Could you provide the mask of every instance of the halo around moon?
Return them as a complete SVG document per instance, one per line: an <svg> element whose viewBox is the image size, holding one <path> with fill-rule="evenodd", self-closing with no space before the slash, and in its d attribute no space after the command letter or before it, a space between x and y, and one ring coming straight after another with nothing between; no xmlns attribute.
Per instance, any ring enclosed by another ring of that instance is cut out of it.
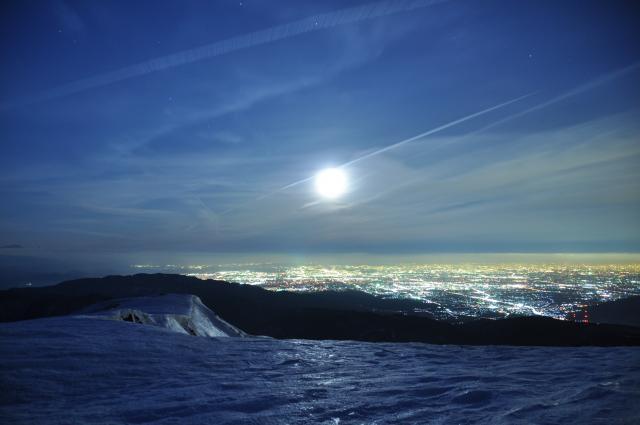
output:
<svg viewBox="0 0 640 425"><path fill-rule="evenodd" d="M317 173L314 180L315 182L315 188L318 194L325 198L332 199L338 198L346 192L347 188L347 177L345 172L338 168L327 168Z"/></svg>

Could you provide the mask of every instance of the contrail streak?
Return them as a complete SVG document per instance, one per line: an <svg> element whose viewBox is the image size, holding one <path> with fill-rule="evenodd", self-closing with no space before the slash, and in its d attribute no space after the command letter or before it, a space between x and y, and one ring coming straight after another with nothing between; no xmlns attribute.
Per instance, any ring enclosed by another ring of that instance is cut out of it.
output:
<svg viewBox="0 0 640 425"><path fill-rule="evenodd" d="M531 96L536 93L530 93L479 111L434 128L419 134L379 149L337 166L340 168L345 167L369 158L383 153L428 136L439 132L490 112L502 108ZM262 196L258 197L257 200L263 199L280 192L312 180L313 176L294 182Z"/></svg>
<svg viewBox="0 0 640 425"><path fill-rule="evenodd" d="M19 101L0 104L0 111L11 109L54 99L159 71L211 58L260 45L266 44L310 32L398 13L428 7L449 0L385 0L308 17L300 20L235 37L142 62L109 72L82 79L36 94L26 97Z"/></svg>
<svg viewBox="0 0 640 425"><path fill-rule="evenodd" d="M471 138L483 133L488 130L511 121L539 110L543 109L570 98L581 94L624 76L640 69L640 62L635 62L625 67L617 69L589 81L579 86L575 87L552 98L543 102L538 103L526 109L509 115L471 132L453 142L452 144L460 144ZM378 199L383 195L385 195L407 184L407 181L378 194L371 199ZM369 201L364 201L357 204L358 205ZM412 180L413 183L418 180Z"/></svg>
<svg viewBox="0 0 640 425"><path fill-rule="evenodd" d="M640 69L640 61L613 71L572 89L541 103L492 123L475 131L474 135L485 131L505 123L560 102L564 100L583 93Z"/></svg>
<svg viewBox="0 0 640 425"><path fill-rule="evenodd" d="M491 123L469 134L468 136L475 135L533 112L540 110L569 98L576 96L640 69L640 61L613 71L563 93L550 99ZM463 122L524 99L537 93L537 92L530 93L453 121L412 137L377 150L340 165L339 167L344 167L393 149L459 124ZM267 194L260 196L258 200L263 199L272 195L312 180L313 176L289 184Z"/></svg>
<svg viewBox="0 0 640 425"><path fill-rule="evenodd" d="M640 69L640 62L636 62L632 64L604 75L543 102L537 104L524 110L510 115L485 126L471 133L467 136L479 134L489 129L533 112L547 107L572 97L583 93ZM338 167L344 167L398 147L474 118L536 94L538 92L533 92L450 122L412 137L393 144L357 158L341 165ZM256 198L257 201L266 198L290 188L294 187L312 180L313 176L299 180ZM223 215L240 207L235 207L227 210L222 213Z"/></svg>
<svg viewBox="0 0 640 425"><path fill-rule="evenodd" d="M502 108L511 104L517 102L535 94L535 92L533 92L499 104L475 113L450 122L412 137L393 144L362 156L341 165L343 167L350 165L368 158L385 152L394 149L411 142L425 137L449 128L464 122L498 109Z"/></svg>

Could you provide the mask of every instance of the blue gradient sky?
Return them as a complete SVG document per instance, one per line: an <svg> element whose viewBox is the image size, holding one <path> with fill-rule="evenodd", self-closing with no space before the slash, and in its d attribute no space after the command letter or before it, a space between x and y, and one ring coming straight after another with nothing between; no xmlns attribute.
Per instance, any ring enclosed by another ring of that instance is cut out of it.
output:
<svg viewBox="0 0 640 425"><path fill-rule="evenodd" d="M451 1L316 30L183 64L170 65L187 50L313 16L367 3L340 1L241 1L207 2L109 1L3 2L1 15L0 126L0 256L77 257L90 253L107 258L155 251L167 256L189 253L365 253L382 254L516 252L640 252L640 51L637 4L627 1ZM346 167L350 180L349 193L336 201L319 200L310 181L262 198L277 189L310 176L323 167L342 164L399 141L530 92L529 97L456 126ZM103 85L106 74L157 58L166 68ZM57 89L89 78L97 83L72 93Z"/></svg>

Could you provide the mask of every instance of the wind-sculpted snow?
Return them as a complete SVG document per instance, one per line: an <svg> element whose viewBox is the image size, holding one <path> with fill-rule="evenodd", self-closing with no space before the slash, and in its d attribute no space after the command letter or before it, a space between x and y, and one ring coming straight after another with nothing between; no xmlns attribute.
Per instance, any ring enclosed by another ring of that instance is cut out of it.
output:
<svg viewBox="0 0 640 425"><path fill-rule="evenodd" d="M80 319L84 318L89 319L101 318L126 321L141 324L158 326L172 330L176 332L197 336L220 337L239 337L247 335L219 317L201 302L197 296L184 294L169 294L157 296L129 298L108 301L91 306L84 310L85 315L76 315L75 318Z"/></svg>
<svg viewBox="0 0 640 425"><path fill-rule="evenodd" d="M178 334L165 328L111 320L89 320L70 317L61 317L0 324L0 417L3 424L79 423L230 424L325 423L329 424L394 423L496 423L500 424L551 423L640 423L640 348L472 347L325 341L277 340L266 338L202 338Z"/></svg>

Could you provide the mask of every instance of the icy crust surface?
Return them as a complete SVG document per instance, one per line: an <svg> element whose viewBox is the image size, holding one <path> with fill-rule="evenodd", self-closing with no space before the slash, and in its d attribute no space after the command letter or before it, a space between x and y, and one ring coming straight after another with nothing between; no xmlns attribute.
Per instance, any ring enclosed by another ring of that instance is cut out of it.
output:
<svg viewBox="0 0 640 425"><path fill-rule="evenodd" d="M112 300L90 306L80 314L73 316L77 319L94 319L99 318L126 321L141 324L159 326L180 333L197 336L218 337L238 337L247 336L244 332L223 320L212 311L195 295L181 294L167 294L158 296L140 297Z"/></svg>
<svg viewBox="0 0 640 425"><path fill-rule="evenodd" d="M0 417L3 424L88 424L146 423L155 424L237 424L324 423L331 424L392 423L593 424L640 423L640 350L636 348L592 348L474 347L323 341L284 341L265 338L202 338L179 334L165 328L111 320L79 320L71 316L0 324Z"/></svg>

